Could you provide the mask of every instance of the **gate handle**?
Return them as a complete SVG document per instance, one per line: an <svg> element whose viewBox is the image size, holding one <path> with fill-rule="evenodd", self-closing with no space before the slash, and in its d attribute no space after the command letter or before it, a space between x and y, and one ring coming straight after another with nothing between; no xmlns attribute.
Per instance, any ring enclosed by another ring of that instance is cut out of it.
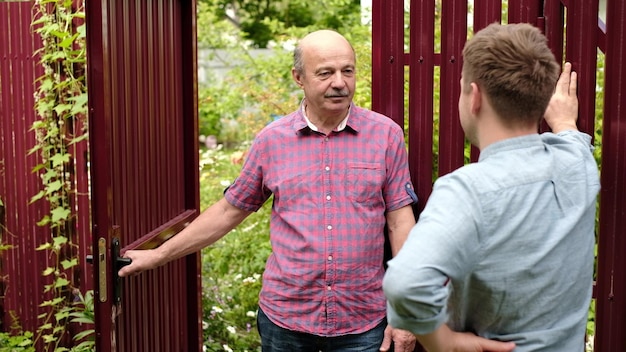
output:
<svg viewBox="0 0 626 352"><path fill-rule="evenodd" d="M125 258L120 256L120 242L118 237L113 237L111 245L111 251L113 278L112 282L114 290L114 303L117 304L121 302L121 292L122 284L121 279L118 275L118 271L123 267L132 263L131 258ZM101 269L99 281L100 281L101 299L102 302L106 301L106 270ZM88 263L93 264L93 255L87 255L86 260ZM102 260L100 264L105 263L105 257L101 250L101 256ZM102 251L104 246L100 246Z"/></svg>

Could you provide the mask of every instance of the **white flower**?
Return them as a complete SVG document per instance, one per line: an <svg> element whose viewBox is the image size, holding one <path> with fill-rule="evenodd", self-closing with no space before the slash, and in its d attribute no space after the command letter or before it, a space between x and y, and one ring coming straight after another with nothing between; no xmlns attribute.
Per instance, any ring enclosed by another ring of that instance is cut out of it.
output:
<svg viewBox="0 0 626 352"><path fill-rule="evenodd" d="M229 352L233 352L233 351L227 344L223 344L222 347L223 347L225 351Z"/></svg>
<svg viewBox="0 0 626 352"><path fill-rule="evenodd" d="M246 311L246 316L254 318L255 316L256 318L256 312L252 311L248 311L247 313Z"/></svg>
<svg viewBox="0 0 626 352"><path fill-rule="evenodd" d="M235 327L231 326L227 326L227 328L226 328L231 334L235 334L236 332L236 331Z"/></svg>
<svg viewBox="0 0 626 352"><path fill-rule="evenodd" d="M222 310L221 308L216 306L212 306L211 311L217 313L221 313L223 312L223 308Z"/></svg>

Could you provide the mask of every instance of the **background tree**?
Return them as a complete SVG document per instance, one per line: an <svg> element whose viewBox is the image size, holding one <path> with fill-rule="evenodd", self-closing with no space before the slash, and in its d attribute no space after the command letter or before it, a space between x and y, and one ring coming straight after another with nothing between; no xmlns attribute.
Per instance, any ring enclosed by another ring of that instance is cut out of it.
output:
<svg viewBox="0 0 626 352"><path fill-rule="evenodd" d="M199 0L213 16L214 24L223 21L228 21L236 28L240 30L242 38L250 41L252 47L259 48L266 48L276 38L284 34L284 29L295 28L302 28L314 25L324 28L334 29L339 31L360 24L360 0L322 0L313 2L305 0Z"/></svg>

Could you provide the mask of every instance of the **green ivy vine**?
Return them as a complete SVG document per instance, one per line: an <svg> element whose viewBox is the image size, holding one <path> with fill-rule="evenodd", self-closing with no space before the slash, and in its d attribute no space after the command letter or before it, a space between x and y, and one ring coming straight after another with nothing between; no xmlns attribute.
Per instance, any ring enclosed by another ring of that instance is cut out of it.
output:
<svg viewBox="0 0 626 352"><path fill-rule="evenodd" d="M33 339L33 346L42 346L47 351L90 351L94 349L93 329L84 330L72 337L70 324L94 323L92 293L83 294L74 286L71 279L73 270L79 263L72 238L74 231L76 189L73 177L75 165L72 154L73 146L87 138L87 98L85 74L86 64L86 40L84 20L85 15L83 1L61 0L36 0L33 4L33 18L31 26L41 39L42 47L35 53L44 72L36 80L35 107L37 119L30 128L34 131L37 139L29 154L38 153L40 163L32 170L41 176L42 189L32 197L31 202L45 202L49 207L49 212L36 224L47 229L45 242L36 249L47 253L50 265L41 274L49 279L44 287L46 300L40 304L44 312L39 317L39 327ZM74 345L71 350L65 346Z"/></svg>

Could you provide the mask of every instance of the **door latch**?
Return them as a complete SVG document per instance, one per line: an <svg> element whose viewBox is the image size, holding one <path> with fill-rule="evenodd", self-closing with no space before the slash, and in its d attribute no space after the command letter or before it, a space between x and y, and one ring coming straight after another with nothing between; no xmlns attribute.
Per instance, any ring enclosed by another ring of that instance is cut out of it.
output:
<svg viewBox="0 0 626 352"><path fill-rule="evenodd" d="M111 269L113 273L112 277L112 281L114 296L114 304L120 303L121 299L122 280L118 275L118 271L125 266L131 264L132 260L129 258L120 257L120 242L118 237L113 237L111 245ZM99 280L98 284L99 292L99 298L100 302L106 302L107 298L107 258L105 254L106 252L106 238L100 238L98 242L98 260ZM93 255L87 255L86 260L88 263L93 264Z"/></svg>

